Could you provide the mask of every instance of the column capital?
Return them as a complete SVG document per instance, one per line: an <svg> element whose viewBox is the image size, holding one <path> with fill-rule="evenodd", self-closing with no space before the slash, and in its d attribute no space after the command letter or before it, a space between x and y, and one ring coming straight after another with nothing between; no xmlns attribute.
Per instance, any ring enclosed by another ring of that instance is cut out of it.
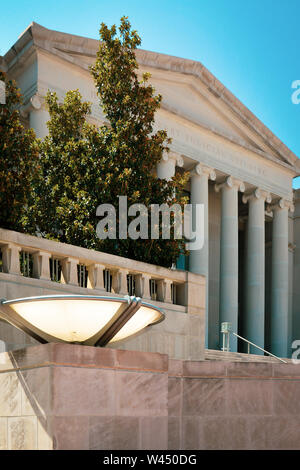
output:
<svg viewBox="0 0 300 470"><path fill-rule="evenodd" d="M214 169L205 165L201 164L203 163L199 163L194 166L194 167L190 169L190 176L201 176L206 175L210 180L215 181L216 177L216 174Z"/></svg>
<svg viewBox="0 0 300 470"><path fill-rule="evenodd" d="M28 102L20 108L20 113L22 117L26 118L31 111L37 111L41 109L42 107L42 99L38 94L34 94L36 95L31 96Z"/></svg>
<svg viewBox="0 0 300 470"><path fill-rule="evenodd" d="M181 155L176 152L172 151L166 152L168 151L165 151L163 152L162 161L167 162L170 160L173 160L178 167L183 167L184 161Z"/></svg>
<svg viewBox="0 0 300 470"><path fill-rule="evenodd" d="M259 188L257 188L252 191L246 194L244 194L242 199L243 203L246 203L250 200L260 199L264 199L267 203L271 203L272 199L272 198L269 192L266 191Z"/></svg>
<svg viewBox="0 0 300 470"><path fill-rule="evenodd" d="M273 204L268 205L268 209L269 211L280 210L285 209L285 208L292 212L295 210L293 202L285 199L284 198L280 198L272 203Z"/></svg>
<svg viewBox="0 0 300 470"><path fill-rule="evenodd" d="M238 191L243 192L245 191L245 186L243 182L231 176L227 176L223 182L215 185L215 191L218 192L223 188L225 188L223 187L231 189L233 188L237 188Z"/></svg>

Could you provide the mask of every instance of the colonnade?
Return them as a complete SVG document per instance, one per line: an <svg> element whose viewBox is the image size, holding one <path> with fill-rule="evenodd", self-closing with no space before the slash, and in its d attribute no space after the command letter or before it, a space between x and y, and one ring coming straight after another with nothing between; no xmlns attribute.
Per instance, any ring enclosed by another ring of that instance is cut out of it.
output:
<svg viewBox="0 0 300 470"><path fill-rule="evenodd" d="M223 181L215 184L215 190L221 193L220 269L219 322L231 321L233 331L238 332L239 239L238 234L238 193L243 192L243 202L248 205L248 215L246 233L246 258L244 291L245 295L245 310L243 314L243 330L246 338L264 348L265 326L265 216L266 204L270 204L269 208L273 213L272 255L271 306L270 332L271 352L282 357L287 357L290 346L288 342L288 212L293 208L290 201L275 197L257 187L253 187L245 193L245 183L229 175ZM208 313L209 247L209 180L216 181L216 170L200 163L196 163L190 172L191 204L204 204L204 245L202 249L190 251L189 271L206 276L206 346L208 346L208 328L209 324ZM43 138L48 132L46 124L48 116L41 103L39 96L35 94L21 110L24 117L29 116L30 126L35 128L38 137ZM184 162L182 156L174 152L165 153L157 168L157 176L162 179L170 180L174 176L176 166L182 167ZM231 350L237 351L237 341L233 340L231 344Z"/></svg>
<svg viewBox="0 0 300 470"><path fill-rule="evenodd" d="M244 193L242 199L243 203L248 204L248 215L246 227L246 263L244 273L244 294L243 331L246 338L264 349L265 327L265 214L267 206L273 213L272 245L271 305L270 334L271 352L281 357L288 357L289 351L288 336L288 212L293 209L291 202L274 196L258 187L253 187L245 192L245 183L229 175L223 181L215 184L215 190L221 193L220 265L219 322L231 322L233 331L238 332L238 296L239 274L239 241L238 232L239 228L238 197L239 192ZM209 180L216 180L216 170L198 162L190 172L190 196L192 204L204 204L204 220L205 228L204 245L202 249L190 252L189 271L204 275L209 279L209 253L208 224L209 204L208 200L209 188ZM169 168L168 176L169 180L175 173L176 157L171 153L169 157L165 157L164 169ZM208 283L207 281L206 296L206 346L208 338ZM158 178L166 178L165 173L159 165L157 171ZM231 340L231 351L237 351L237 340Z"/></svg>

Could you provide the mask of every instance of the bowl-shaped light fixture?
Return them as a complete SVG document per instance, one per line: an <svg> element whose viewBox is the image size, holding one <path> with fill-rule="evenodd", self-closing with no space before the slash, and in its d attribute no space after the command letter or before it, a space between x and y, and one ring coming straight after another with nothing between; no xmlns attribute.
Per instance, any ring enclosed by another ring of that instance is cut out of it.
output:
<svg viewBox="0 0 300 470"><path fill-rule="evenodd" d="M162 310L146 302L142 302L140 298L126 296L124 298L82 295L53 295L49 296L32 297L9 300L0 300L0 317L30 335L41 343L54 342L61 342L104 346L110 342L118 341L126 338L140 331L147 326L161 321L165 318Z"/></svg>

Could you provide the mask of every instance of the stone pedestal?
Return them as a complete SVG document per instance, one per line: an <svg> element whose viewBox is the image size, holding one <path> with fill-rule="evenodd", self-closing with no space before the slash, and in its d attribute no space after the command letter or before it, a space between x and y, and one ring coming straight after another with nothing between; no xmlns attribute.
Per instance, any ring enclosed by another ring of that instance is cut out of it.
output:
<svg viewBox="0 0 300 470"><path fill-rule="evenodd" d="M230 362L224 355L223 360L193 361L171 360L165 354L115 350L85 346L52 343L0 354L0 449L27 450L45 449L84 450L130 450L249 449L300 449L300 406L298 397L300 390L300 364L268 362L248 362L247 354L243 362Z"/></svg>
<svg viewBox="0 0 300 470"><path fill-rule="evenodd" d="M166 449L168 444L168 355L127 351L53 343L0 354L0 449Z"/></svg>

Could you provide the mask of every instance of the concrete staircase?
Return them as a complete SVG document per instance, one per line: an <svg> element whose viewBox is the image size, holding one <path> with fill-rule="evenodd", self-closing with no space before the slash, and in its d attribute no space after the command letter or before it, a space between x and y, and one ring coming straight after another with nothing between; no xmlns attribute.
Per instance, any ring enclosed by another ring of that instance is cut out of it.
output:
<svg viewBox="0 0 300 470"><path fill-rule="evenodd" d="M240 353L236 352L227 352L219 350L205 349L205 360L225 361L232 362L254 362L281 363L277 359L270 356L266 356L253 354ZM291 359L283 359L287 362L291 362Z"/></svg>

